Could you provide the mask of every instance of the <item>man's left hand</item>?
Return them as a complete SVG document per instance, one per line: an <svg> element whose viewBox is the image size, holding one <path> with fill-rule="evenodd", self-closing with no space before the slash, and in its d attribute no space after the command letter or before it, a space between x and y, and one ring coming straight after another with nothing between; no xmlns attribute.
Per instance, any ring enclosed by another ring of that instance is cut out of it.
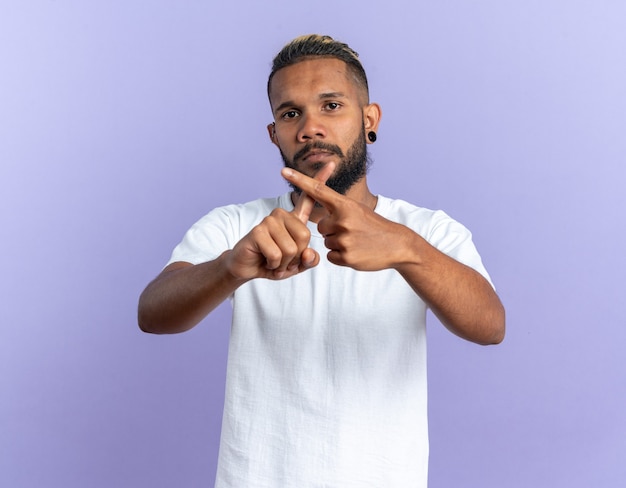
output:
<svg viewBox="0 0 626 488"><path fill-rule="evenodd" d="M329 249L328 260L335 265L346 266L362 271L374 271L396 267L407 259L407 247L411 237L412 231L406 227L388 220L376 213L366 205L336 192L321 182L289 168L284 168L281 173L285 179L301 189L307 195L325 208L327 214L318 223L318 229L324 238L325 246Z"/></svg>

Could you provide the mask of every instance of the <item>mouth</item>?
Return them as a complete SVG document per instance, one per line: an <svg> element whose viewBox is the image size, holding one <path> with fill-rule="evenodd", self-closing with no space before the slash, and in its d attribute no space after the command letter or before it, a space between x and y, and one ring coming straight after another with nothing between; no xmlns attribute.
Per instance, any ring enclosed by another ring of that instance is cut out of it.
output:
<svg viewBox="0 0 626 488"><path fill-rule="evenodd" d="M336 156L336 154L330 151L317 149L313 149L305 154L301 159L302 162L313 163L318 163L327 162L330 157Z"/></svg>
<svg viewBox="0 0 626 488"><path fill-rule="evenodd" d="M339 163L344 156L341 150L338 146L320 141L305 144L293 157L292 162L295 166L302 165L313 166L318 168L332 161L332 162Z"/></svg>

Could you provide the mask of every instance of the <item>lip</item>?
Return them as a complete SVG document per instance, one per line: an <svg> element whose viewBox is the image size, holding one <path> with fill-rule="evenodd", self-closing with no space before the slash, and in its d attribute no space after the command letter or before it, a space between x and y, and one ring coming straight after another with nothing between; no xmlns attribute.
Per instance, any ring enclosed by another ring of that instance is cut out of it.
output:
<svg viewBox="0 0 626 488"><path fill-rule="evenodd" d="M327 151L323 150L314 149L306 154L302 159L302 162L312 163L323 162L327 161L328 158L336 155L332 152Z"/></svg>

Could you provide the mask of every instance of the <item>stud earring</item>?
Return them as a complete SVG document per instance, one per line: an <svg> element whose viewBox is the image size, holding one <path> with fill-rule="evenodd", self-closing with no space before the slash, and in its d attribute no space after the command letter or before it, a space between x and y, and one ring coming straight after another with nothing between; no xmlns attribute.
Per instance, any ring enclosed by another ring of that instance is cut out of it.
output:
<svg viewBox="0 0 626 488"><path fill-rule="evenodd" d="M370 142L374 143L377 139L377 134L373 131L369 131L371 132L368 132L367 136Z"/></svg>

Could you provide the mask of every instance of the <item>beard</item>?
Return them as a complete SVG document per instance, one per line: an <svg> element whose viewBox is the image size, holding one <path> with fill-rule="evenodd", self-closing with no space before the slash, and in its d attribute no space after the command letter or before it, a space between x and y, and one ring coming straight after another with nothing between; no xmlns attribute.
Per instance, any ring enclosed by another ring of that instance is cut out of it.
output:
<svg viewBox="0 0 626 488"><path fill-rule="evenodd" d="M316 141L306 144L301 150L296 153L291 161L287 159L282 150L280 152L285 166L301 172L297 161L303 157L310 151L314 149L319 149L330 152L337 155L340 160L334 172L326 182L326 185L335 191L343 195L356 183L366 175L371 163L365 139L365 133L364 128L360 132L359 136L348 150L346 156L338 146L320 141ZM301 189L291 183L289 183L294 192L298 195L302 193ZM313 168L317 170L321 168L322 164Z"/></svg>

